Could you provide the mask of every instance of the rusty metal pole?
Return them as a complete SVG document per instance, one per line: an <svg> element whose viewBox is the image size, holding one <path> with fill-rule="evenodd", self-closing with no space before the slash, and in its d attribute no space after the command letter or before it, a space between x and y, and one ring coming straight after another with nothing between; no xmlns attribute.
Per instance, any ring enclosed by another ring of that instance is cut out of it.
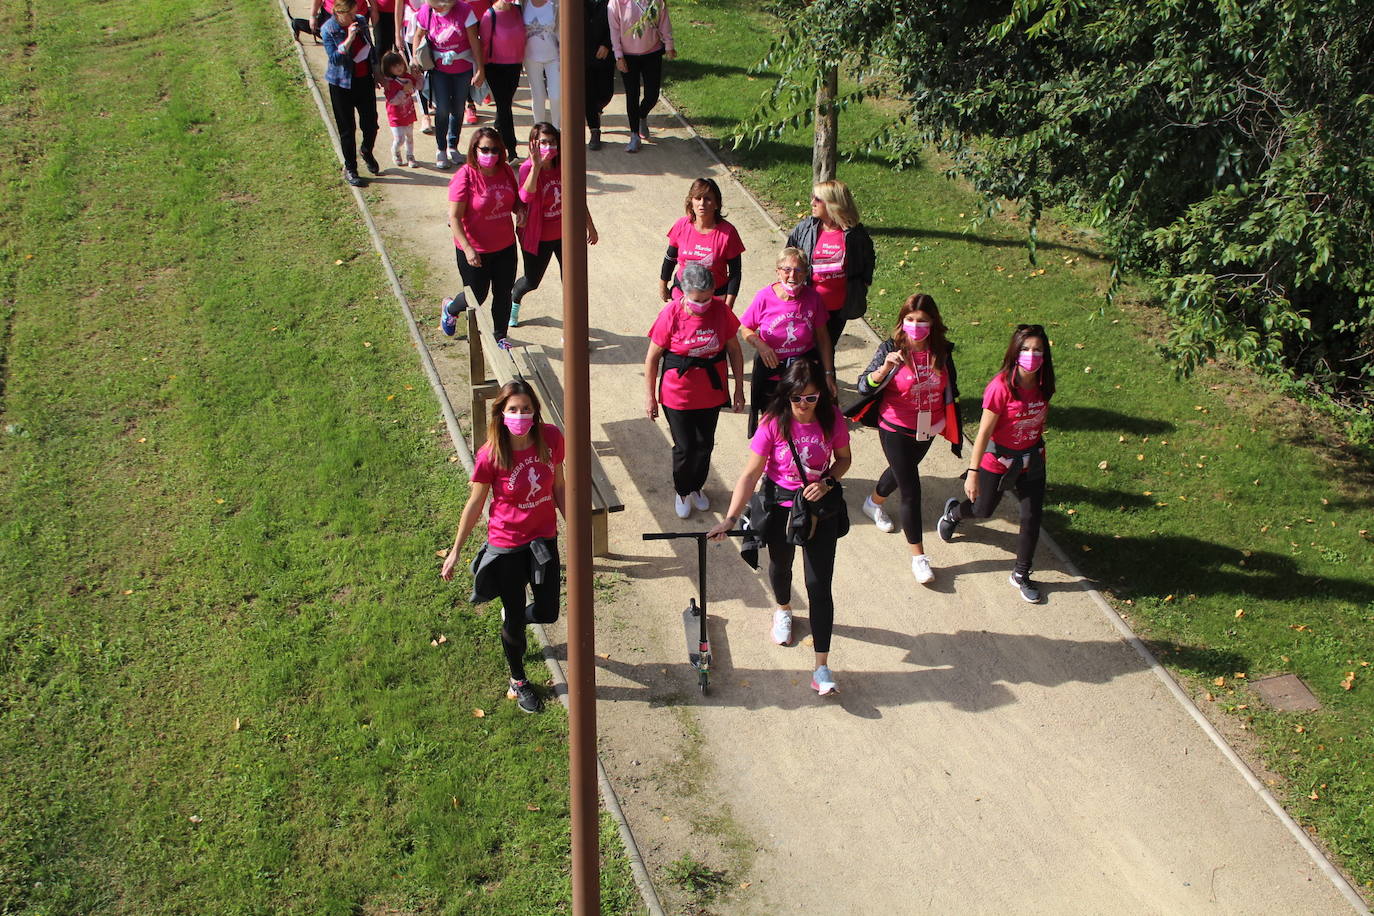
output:
<svg viewBox="0 0 1374 916"><path fill-rule="evenodd" d="M599 915L599 817L596 760L596 733L590 455L590 412L588 342L585 148L582 137L585 120L584 0L564 0L560 4L561 109L562 139L560 154L562 197L564 379L566 440L568 655L572 903L574 916Z"/></svg>

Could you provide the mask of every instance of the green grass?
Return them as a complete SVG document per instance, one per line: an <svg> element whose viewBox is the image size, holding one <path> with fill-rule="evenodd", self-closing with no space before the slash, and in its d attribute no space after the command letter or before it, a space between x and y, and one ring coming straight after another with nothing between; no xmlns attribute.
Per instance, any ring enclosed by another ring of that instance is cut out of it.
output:
<svg viewBox="0 0 1374 916"><path fill-rule="evenodd" d="M272 5L205 8L182 0L105 2L82 11L0 0L7 23L0 52L0 171L8 204L0 213L0 858L0 913L550 914L568 908L566 722L560 707L528 718L506 701L496 610L469 608L464 583L441 584L434 552L448 543L466 492L461 466L447 463L441 419L300 75L288 33ZM610 825L603 825L605 910L636 913L640 906Z"/></svg>
<svg viewBox="0 0 1374 916"><path fill-rule="evenodd" d="M1292 812L1314 828L1363 887L1374 886L1374 666L1374 527L1374 480L1367 458L1345 447L1328 425L1246 373L1213 366L1190 381L1179 381L1155 353L1159 316L1142 305L1103 301L1110 274L1087 234L1062 225L1044 234L1037 265L1028 264L1023 227L1003 218L973 224L983 202L966 188L947 180L938 160L902 171L857 149L882 123L882 113L869 105L841 115L841 148L855 153L838 174L850 185L877 246L879 263L868 320L878 329L890 327L902 299L918 290L936 296L956 343L966 417L971 432L983 384L996 368L1013 325L1041 322L1051 330L1059 382L1047 436L1051 467L1046 527L1176 671L1194 679L1257 735L1264 763L1287 779L1279 789ZM730 0L679 0L673 11L681 58L667 66L668 95L700 131L727 139L751 113L772 80L748 74L776 27L753 7ZM753 149L723 153L787 229L805 210L810 188L811 139L809 128ZM1326 706L1319 714L1294 716L1259 711L1243 682L1275 672L1296 672Z"/></svg>

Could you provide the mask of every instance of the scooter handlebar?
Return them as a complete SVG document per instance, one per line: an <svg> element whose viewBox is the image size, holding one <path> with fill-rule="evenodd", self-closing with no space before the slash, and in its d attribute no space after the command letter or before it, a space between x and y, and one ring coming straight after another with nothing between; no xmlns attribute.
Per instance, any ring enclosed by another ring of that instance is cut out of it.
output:
<svg viewBox="0 0 1374 916"><path fill-rule="evenodd" d="M642 540L685 539L707 539L709 531L694 531L692 532L655 532L642 534ZM742 537L751 533L750 529L736 529L725 533L726 537Z"/></svg>

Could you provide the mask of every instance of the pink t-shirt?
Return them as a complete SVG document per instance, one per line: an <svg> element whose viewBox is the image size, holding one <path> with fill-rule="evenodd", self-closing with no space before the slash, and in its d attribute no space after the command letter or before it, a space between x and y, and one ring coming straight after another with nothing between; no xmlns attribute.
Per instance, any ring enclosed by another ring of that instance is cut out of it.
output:
<svg viewBox="0 0 1374 916"><path fill-rule="evenodd" d="M680 278L682 268L691 261L696 261L711 271L715 290L724 286L728 278L728 261L743 253L746 249L735 228L727 220L719 220L709 232L703 233L696 230L690 217L684 216L676 221L666 235L670 243L678 249L678 265L677 274Z"/></svg>
<svg viewBox="0 0 1374 916"><path fill-rule="evenodd" d="M921 438L931 438L942 430L945 424L944 405L945 373L932 365L933 356L929 350L910 352L884 388L879 411L879 426L890 431L916 431Z"/></svg>
<svg viewBox="0 0 1374 916"><path fill-rule="evenodd" d="M797 356L809 351L815 344L815 329L825 324L827 315L818 295L810 286L801 287L795 299L782 299L771 285L759 291L740 320L742 326L754 330L782 359Z"/></svg>
<svg viewBox="0 0 1374 916"><path fill-rule="evenodd" d="M519 175L520 198L530 205L529 219L539 219L539 241L543 242L561 239L562 194L561 189L561 170L557 167L541 169L535 192L531 194L525 191L525 183L532 168L531 160L527 158L520 164Z"/></svg>
<svg viewBox="0 0 1374 916"><path fill-rule="evenodd" d="M427 3L420 8L416 18L418 24L429 36L436 60L436 68L445 73L462 73L473 69L472 63L466 60L454 60L446 62L446 52L470 52L470 43L465 29L477 26L477 18L464 0L457 0L447 13L440 14Z"/></svg>
<svg viewBox="0 0 1374 916"><path fill-rule="evenodd" d="M739 330L739 320L722 299L713 297L707 309L700 315L694 314L677 299L665 304L649 332L650 340L666 350L687 356L708 358L720 353ZM715 366L721 385L713 388L707 368L692 368L682 372L676 369L666 369L661 377L659 400L664 407L682 410L701 409L720 406L728 402L728 384L727 359Z"/></svg>
<svg viewBox="0 0 1374 916"><path fill-rule="evenodd" d="M518 5L511 5L507 9L481 13L479 17L479 35L488 63L505 64L518 64L523 62L526 37L526 32L521 9Z"/></svg>
<svg viewBox="0 0 1374 916"><path fill-rule="evenodd" d="M554 497L555 468L564 460L564 441L561 432L553 425L543 424L542 432L549 454L548 460L540 460L535 445L512 454L510 469L500 469L493 461L490 445L484 445L477 453L471 482L491 485L489 509L488 542L493 546L505 548L518 547L537 539L557 536L557 508Z"/></svg>
<svg viewBox="0 0 1374 916"><path fill-rule="evenodd" d="M819 481L830 467L835 450L849 446L850 434L844 417L837 408L830 436L826 436L819 421L803 424L792 420L790 435L807 473L805 482L798 477L798 470L786 436L781 430L776 418L768 417L760 423L750 443L753 452L765 457L764 474L777 485L789 490L796 490L807 484Z"/></svg>
<svg viewBox="0 0 1374 916"><path fill-rule="evenodd" d="M467 206L461 218L463 229L477 253L487 253L500 251L516 243L512 211L518 195L515 176L509 165L501 164L493 176L484 175L477 167L466 164L454 176L449 185L449 201L465 201Z"/></svg>
<svg viewBox="0 0 1374 916"><path fill-rule="evenodd" d="M991 436L992 441L1006 448L1019 450L1029 448L1041 439L1047 414L1048 402L1042 397L1038 388L1029 390L1018 388L1015 395L1009 388L1002 374L998 373L986 386L983 399L983 408L998 413L998 419ZM999 474L1006 471L1010 464L995 458L990 447L983 455L980 467Z"/></svg>
<svg viewBox="0 0 1374 916"><path fill-rule="evenodd" d="M812 254L811 265L813 281L827 310L834 311L843 306L847 288L844 266L845 250L845 239L843 230L825 230L820 232Z"/></svg>
<svg viewBox="0 0 1374 916"><path fill-rule="evenodd" d="M413 124L417 118L413 94L417 87L415 82L411 77L398 78L389 75L384 82L384 91L388 124L393 127Z"/></svg>

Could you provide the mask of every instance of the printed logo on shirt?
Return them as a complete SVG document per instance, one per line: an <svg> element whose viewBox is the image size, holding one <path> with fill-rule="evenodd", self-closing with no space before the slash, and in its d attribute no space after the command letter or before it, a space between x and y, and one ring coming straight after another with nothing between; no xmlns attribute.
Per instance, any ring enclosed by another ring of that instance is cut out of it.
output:
<svg viewBox="0 0 1374 916"><path fill-rule="evenodd" d="M487 196L491 203L487 211L486 219L491 220L509 219L510 211L511 191L505 186L498 185L487 188Z"/></svg>
<svg viewBox="0 0 1374 916"><path fill-rule="evenodd" d="M717 332L714 328L705 328L694 331L688 341L687 357L708 357L713 356L720 351L721 346Z"/></svg>
<svg viewBox="0 0 1374 916"><path fill-rule="evenodd" d="M684 253L680 251L680 261L694 261L708 269L712 268L714 264L714 253L710 244L698 241L692 243L691 249Z"/></svg>
<svg viewBox="0 0 1374 916"><path fill-rule="evenodd" d="M844 250L842 246L834 245L824 242L818 242L813 252L812 269L813 276L819 278L832 279L844 276Z"/></svg>
<svg viewBox="0 0 1374 916"><path fill-rule="evenodd" d="M520 461L507 477L505 486L508 494L516 501L517 507L521 510L530 510L552 499L552 495L545 480L547 466L538 461L537 457L531 456ZM517 489L523 486L525 490L524 496L516 496Z"/></svg>
<svg viewBox="0 0 1374 916"><path fill-rule="evenodd" d="M562 201L561 186L561 182L555 181L549 184L545 197L546 197L545 208L543 215L546 218L556 218L561 217Z"/></svg>

